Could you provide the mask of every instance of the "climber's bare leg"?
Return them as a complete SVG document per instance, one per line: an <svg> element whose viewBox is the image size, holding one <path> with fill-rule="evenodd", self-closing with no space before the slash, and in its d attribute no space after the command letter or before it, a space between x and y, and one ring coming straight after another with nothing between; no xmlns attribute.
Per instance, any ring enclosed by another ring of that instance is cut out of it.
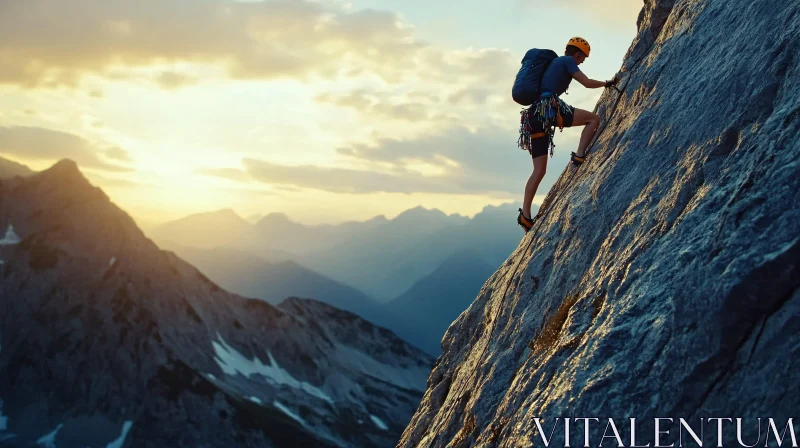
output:
<svg viewBox="0 0 800 448"><path fill-rule="evenodd" d="M594 137L600 123L600 118L598 115L588 111L576 108L574 112L574 115L572 127L581 126L585 126L585 127L581 135L580 141L576 153L578 157L584 157L586 149Z"/></svg>
<svg viewBox="0 0 800 448"><path fill-rule="evenodd" d="M533 171L526 184L523 205L523 215L529 218L532 218L531 213L531 209L532 201L538 188L538 187L546 172L548 158L546 154L541 156L533 158Z"/></svg>

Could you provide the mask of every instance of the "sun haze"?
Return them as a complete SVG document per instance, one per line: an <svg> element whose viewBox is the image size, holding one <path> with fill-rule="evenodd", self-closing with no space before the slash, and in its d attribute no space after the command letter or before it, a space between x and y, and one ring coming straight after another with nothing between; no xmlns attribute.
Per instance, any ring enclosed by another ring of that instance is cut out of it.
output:
<svg viewBox="0 0 800 448"><path fill-rule="evenodd" d="M194 213L230 207L243 216L282 211L300 222L331 223L383 215L390 217L417 205L470 216L488 204L519 201L532 164L516 146L519 109L509 92L521 57L529 47L551 48L561 53L568 38L580 34L592 43L592 55L581 68L593 79L608 79L616 72L636 31L635 22L642 2L572 0L544 5L534 0L435 2L416 0L309 1L145 0L134 2L109 2L102 0L6 0L0 8L0 156L42 170L63 157L75 160L89 179L140 222L156 223ZM573 83L569 103L591 111L600 94ZM565 129L555 161L565 164L579 134ZM546 194L559 169L552 169L539 191Z"/></svg>

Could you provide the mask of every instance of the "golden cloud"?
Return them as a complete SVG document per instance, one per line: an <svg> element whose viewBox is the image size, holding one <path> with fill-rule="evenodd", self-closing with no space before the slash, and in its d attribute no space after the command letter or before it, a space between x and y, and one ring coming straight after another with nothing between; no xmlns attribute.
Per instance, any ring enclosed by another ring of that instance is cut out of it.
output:
<svg viewBox="0 0 800 448"><path fill-rule="evenodd" d="M249 173L241 169L235 168L207 168L195 170L195 174L200 174L205 176L214 177L245 183L250 182L252 179Z"/></svg>
<svg viewBox="0 0 800 448"><path fill-rule="evenodd" d="M0 82L28 86L77 85L84 74L93 73L111 76L114 66L145 66L176 61L223 64L233 78L250 79L293 78L304 79L313 74L330 78L372 73L390 82L414 79L449 81L454 77L493 81L513 75L515 62L508 52L497 50L479 50L450 53L435 48L415 38L413 29L392 12L372 10L351 11L306 0L268 0L260 2L243 2L208 0L141 0L134 2L110 2L102 0L5 0L0 18ZM166 88L182 85L187 78L167 73L159 81Z"/></svg>
<svg viewBox="0 0 800 448"><path fill-rule="evenodd" d="M193 76L171 71L166 71L159 74L155 79L156 83L164 90L171 90L197 83L198 79Z"/></svg>
<svg viewBox="0 0 800 448"><path fill-rule="evenodd" d="M107 162L106 159L124 161L131 161L128 153L120 148L90 142L79 136L69 133L36 127L0 127L0 154L11 155L24 160L45 160L54 161L66 158L72 159L82 167L115 172L126 172L133 171L131 168Z"/></svg>
<svg viewBox="0 0 800 448"><path fill-rule="evenodd" d="M418 101L396 100L392 99L391 95L385 92L371 91L361 89L337 95L328 93L319 95L314 99L318 102L332 104L340 107L353 109L365 115L373 115L378 117L411 122L429 121L432 117L428 102Z"/></svg>
<svg viewBox="0 0 800 448"><path fill-rule="evenodd" d="M242 159L242 169L203 169L197 173L243 182L255 181L279 188L314 189L337 193L364 194L380 192L396 193L483 194L517 194L533 169L529 154L516 148L516 138L505 129L488 127L474 132L461 128L455 128L430 136L412 139L383 139L372 145L358 145L339 149L338 154L370 169L356 169L347 167L307 165L285 165L249 158ZM558 176L557 169L545 179L542 188L549 188ZM422 165L432 168L436 175L424 175L417 168ZM569 155L565 153L557 156L554 163L566 163Z"/></svg>

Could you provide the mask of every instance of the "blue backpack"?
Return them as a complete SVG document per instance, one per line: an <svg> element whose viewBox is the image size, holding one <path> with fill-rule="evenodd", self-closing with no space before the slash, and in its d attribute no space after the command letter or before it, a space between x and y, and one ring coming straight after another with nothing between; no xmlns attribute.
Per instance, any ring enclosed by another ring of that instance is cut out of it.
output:
<svg viewBox="0 0 800 448"><path fill-rule="evenodd" d="M527 51L521 62L522 65L516 77L512 90L512 97L514 101L523 106L529 106L538 98L541 88L541 80L546 70L552 61L559 56L553 51L544 49L532 49Z"/></svg>

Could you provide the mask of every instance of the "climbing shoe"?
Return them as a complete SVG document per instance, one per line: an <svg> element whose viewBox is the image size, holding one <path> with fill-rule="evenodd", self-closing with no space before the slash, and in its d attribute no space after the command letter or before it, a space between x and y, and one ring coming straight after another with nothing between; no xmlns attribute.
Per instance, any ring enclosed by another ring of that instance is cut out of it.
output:
<svg viewBox="0 0 800 448"><path fill-rule="evenodd" d="M582 164L584 163L586 156L580 156L580 157L574 152L572 152L572 155L571 160L574 166L578 167Z"/></svg>
<svg viewBox="0 0 800 448"><path fill-rule="evenodd" d="M521 226L522 226L526 233L532 228L533 224L533 220L525 217L523 214L522 210L520 207L517 223Z"/></svg>

